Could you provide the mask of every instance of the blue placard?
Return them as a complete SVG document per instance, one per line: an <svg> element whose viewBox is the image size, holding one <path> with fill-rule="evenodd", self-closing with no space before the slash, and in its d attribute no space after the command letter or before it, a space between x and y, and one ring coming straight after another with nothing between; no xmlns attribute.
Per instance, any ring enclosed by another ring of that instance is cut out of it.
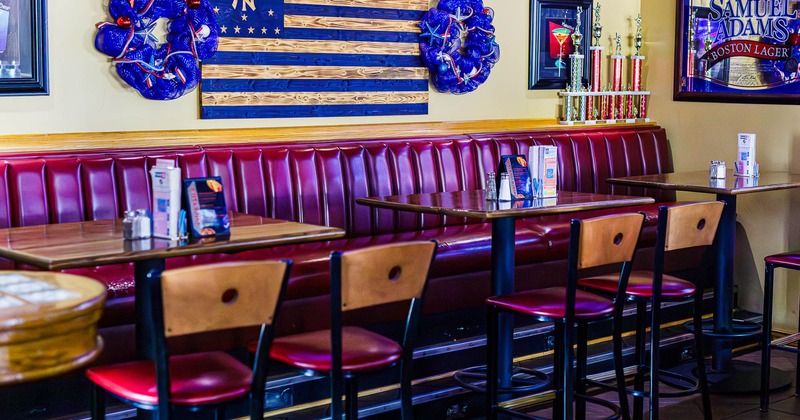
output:
<svg viewBox="0 0 800 420"><path fill-rule="evenodd" d="M220 177L206 177L204 178L188 178L183 181L185 197L191 236L198 237L221 235L230 233L230 224L227 212L223 190L222 182Z"/></svg>
<svg viewBox="0 0 800 420"><path fill-rule="evenodd" d="M530 175L526 156L521 155L502 155L498 168L498 175L508 171L510 179L511 196L512 200L524 200L533 198Z"/></svg>

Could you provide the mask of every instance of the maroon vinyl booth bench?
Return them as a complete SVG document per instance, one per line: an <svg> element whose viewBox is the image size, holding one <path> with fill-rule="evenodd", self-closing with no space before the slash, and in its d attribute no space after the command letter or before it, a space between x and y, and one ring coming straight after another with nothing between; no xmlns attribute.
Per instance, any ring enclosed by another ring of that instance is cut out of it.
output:
<svg viewBox="0 0 800 420"><path fill-rule="evenodd" d="M490 291L491 224L483 220L376 210L354 203L359 197L475 189L482 188L486 172L494 169L501 154L525 154L533 144L556 145L559 149L559 189L573 191L653 196L656 204L517 220L516 233L517 288L545 287L564 277L550 274L565 270L570 218L641 210L646 213L646 227L639 247L653 247L658 206L674 200L674 192L609 186L605 178L670 172L674 171L666 131L654 124L595 128L541 129L504 133L405 138L258 143L138 149L15 153L0 154L0 227L39 225L121 217L123 210L150 207L149 169L158 158L174 159L185 177L221 176L229 210L309 223L335 226L346 229L346 239L272 248L229 255L213 254L167 259L167 269L220 261L286 258L295 261L277 329L277 335L327 328L329 309L329 256L332 250L344 251L398 241L435 239L440 243L424 301L424 315L481 307ZM134 287L132 263L67 271L101 280L109 288L106 309L100 324L106 347L101 363L133 358ZM375 319L394 316L382 311ZM7 260L5 268L15 267Z"/></svg>

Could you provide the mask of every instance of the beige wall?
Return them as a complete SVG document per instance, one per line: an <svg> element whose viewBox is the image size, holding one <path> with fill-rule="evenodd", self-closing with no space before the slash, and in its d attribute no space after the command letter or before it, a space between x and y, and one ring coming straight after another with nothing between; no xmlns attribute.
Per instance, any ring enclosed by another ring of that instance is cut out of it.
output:
<svg viewBox="0 0 800 420"><path fill-rule="evenodd" d="M695 102L677 102L672 100L673 84L675 24L675 0L642 0L642 12L646 27L644 53L648 56L646 74L647 83L652 93L652 117L666 128L671 141L676 170L697 170L706 169L711 158L731 162L735 157L737 132L757 133L757 160L762 171L800 171L800 112L800 108L789 105L726 104ZM740 306L761 313L763 291L763 258L769 254L800 247L799 229L792 214L800 209L800 191L779 191L739 196L737 205L738 221L743 229L737 231L736 279L740 293ZM776 327L796 328L800 277L792 273L790 287L786 287L786 272L776 274L775 317ZM687 195L680 198L691 199L708 199L709 195Z"/></svg>
<svg viewBox="0 0 800 420"><path fill-rule="evenodd" d="M110 19L107 14L107 0L73 2L49 1L49 47L51 94L46 97L0 97L0 134L52 133L98 131L165 130L174 129L296 126L419 121L448 121L527 118L555 118L558 103L554 91L527 91L528 53L529 0L487 0L485 4L495 9L495 24L502 57L487 82L475 92L461 96L439 94L432 90L428 116L304 119L200 120L197 90L175 101L159 102L142 99L133 89L123 86L110 66L108 58L94 49L95 23ZM631 16L638 13L639 0L610 0L604 7L606 33L627 33Z"/></svg>

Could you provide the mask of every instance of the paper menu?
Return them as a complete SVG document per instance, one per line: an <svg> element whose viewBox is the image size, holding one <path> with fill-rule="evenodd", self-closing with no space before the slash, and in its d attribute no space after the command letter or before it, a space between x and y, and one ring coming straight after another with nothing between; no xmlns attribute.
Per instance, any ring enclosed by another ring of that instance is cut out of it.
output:
<svg viewBox="0 0 800 420"><path fill-rule="evenodd" d="M533 195L538 198L547 197L557 197L557 177L558 171L557 150L557 146L532 146L529 150L529 165L533 187Z"/></svg>
<svg viewBox="0 0 800 420"><path fill-rule="evenodd" d="M150 171L153 191L152 198L152 216L153 236L170 239L178 239L181 235L179 228L179 218L181 207L181 175L180 168L174 166L174 161L167 159L157 159L156 164Z"/></svg>
<svg viewBox="0 0 800 420"><path fill-rule="evenodd" d="M756 135L747 133L738 133L738 146L737 159L735 163L736 167L736 174L743 176L753 176L757 175L755 169L756 163Z"/></svg>

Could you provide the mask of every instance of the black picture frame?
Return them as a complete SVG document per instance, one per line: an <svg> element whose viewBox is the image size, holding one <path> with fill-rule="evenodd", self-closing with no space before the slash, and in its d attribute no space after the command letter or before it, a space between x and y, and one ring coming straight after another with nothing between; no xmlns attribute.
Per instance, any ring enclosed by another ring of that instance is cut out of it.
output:
<svg viewBox="0 0 800 420"><path fill-rule="evenodd" d="M15 95L47 95L49 91L47 62L46 9L46 0L0 0L0 63L0 96Z"/></svg>
<svg viewBox="0 0 800 420"><path fill-rule="evenodd" d="M565 28L574 28L577 22L576 16L578 5L584 9L580 18L583 41L580 48L580 53L584 55L584 73L583 83L588 85L589 63L588 47L591 41L590 15L592 14L592 0L531 0L530 7L530 39L529 90L544 89L565 89L570 77L570 62L569 55L572 50L572 40L568 37L564 39L563 44L558 44L553 31ZM559 51L555 52L555 45L559 45Z"/></svg>
<svg viewBox="0 0 800 420"><path fill-rule="evenodd" d="M728 0L713 2L694 0L676 0L676 19L674 100L681 101L789 104L800 104L800 19L790 16L795 13L800 17L800 0L786 0L777 8L770 8L768 16L756 16ZM750 34L743 36L736 31L748 27L758 31L769 31L769 33ZM762 26L750 26L756 22L762 22Z"/></svg>

